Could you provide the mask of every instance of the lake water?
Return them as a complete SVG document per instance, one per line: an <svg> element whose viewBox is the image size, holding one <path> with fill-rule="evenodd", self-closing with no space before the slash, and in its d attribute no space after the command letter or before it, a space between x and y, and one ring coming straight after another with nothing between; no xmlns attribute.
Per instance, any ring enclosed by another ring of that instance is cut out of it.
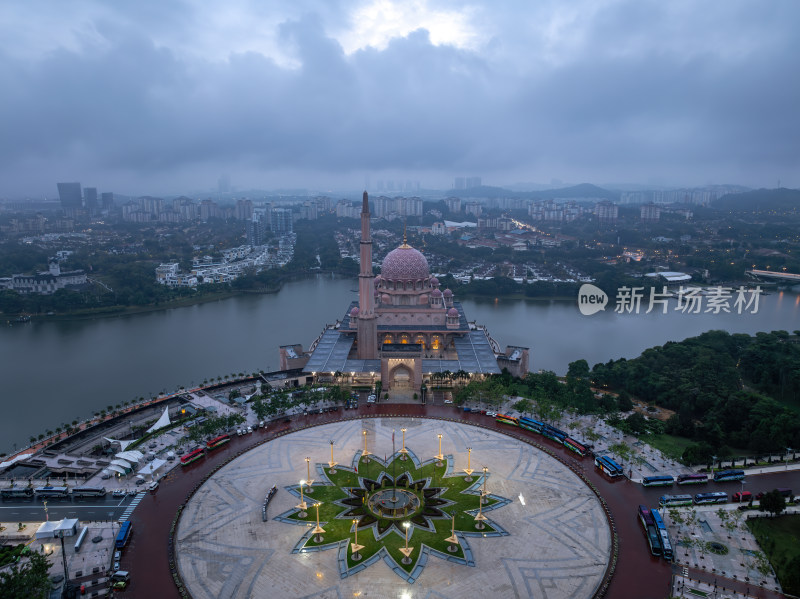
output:
<svg viewBox="0 0 800 599"><path fill-rule="evenodd" d="M341 318L349 302L357 298L357 281L321 276L288 284L277 294L244 296L192 306L130 316L77 321L35 322L0 328L0 363L3 367L0 426L0 452L27 445L29 437L76 419L81 420L107 406L200 383L205 379L236 373L278 369L278 345L299 343L307 348L327 324ZM762 296L757 314L684 314L671 310L669 314L615 314L612 309L590 316L582 316L575 302L549 302L518 300L463 300L463 306L468 319L485 325L500 345L521 345L531 347L531 370L548 369L563 375L569 362L585 357L590 365L622 357L634 358L647 348L715 329L746 333L782 329L790 331L800 328L800 294L791 290Z"/></svg>

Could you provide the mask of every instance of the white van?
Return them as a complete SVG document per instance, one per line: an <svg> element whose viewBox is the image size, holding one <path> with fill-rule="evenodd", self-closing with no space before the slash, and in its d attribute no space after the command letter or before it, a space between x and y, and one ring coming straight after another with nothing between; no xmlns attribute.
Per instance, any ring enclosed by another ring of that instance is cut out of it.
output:
<svg viewBox="0 0 800 599"><path fill-rule="evenodd" d="M248 433L252 433L253 431L252 427L248 426L246 432Z"/></svg>

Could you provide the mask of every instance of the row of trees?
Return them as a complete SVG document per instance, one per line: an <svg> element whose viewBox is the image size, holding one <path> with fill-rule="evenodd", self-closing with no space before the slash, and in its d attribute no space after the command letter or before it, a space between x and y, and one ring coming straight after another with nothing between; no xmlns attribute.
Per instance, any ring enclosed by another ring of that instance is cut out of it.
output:
<svg viewBox="0 0 800 599"><path fill-rule="evenodd" d="M622 359L594 366L589 374L595 385L628 393L648 403L656 404L677 412L666 423L665 432L694 440L684 456L689 463L703 463L713 455L728 456L733 448L746 449L756 453L781 452L800 443L800 344L797 337L783 331L750 335L711 331L699 336L649 349L633 360Z"/></svg>

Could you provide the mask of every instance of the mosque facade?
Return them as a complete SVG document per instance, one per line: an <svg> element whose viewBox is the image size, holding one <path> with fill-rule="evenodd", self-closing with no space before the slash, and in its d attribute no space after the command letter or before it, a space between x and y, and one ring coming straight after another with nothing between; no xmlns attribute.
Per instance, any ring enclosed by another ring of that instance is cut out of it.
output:
<svg viewBox="0 0 800 599"><path fill-rule="evenodd" d="M372 265L372 246L368 195L364 191L361 214L359 297L346 310L342 319L327 327L306 353L299 345L281 347L281 369L301 368L316 378L338 375L351 376L353 384L373 384L380 380L383 392L394 394L417 394L436 372L465 373L471 377L500 374L504 368L516 376L524 376L528 369L529 347L508 346L503 352L484 327L469 321L451 289L442 289L437 278L431 275L425 255L405 242L387 254L382 263L380 275L374 276Z"/></svg>

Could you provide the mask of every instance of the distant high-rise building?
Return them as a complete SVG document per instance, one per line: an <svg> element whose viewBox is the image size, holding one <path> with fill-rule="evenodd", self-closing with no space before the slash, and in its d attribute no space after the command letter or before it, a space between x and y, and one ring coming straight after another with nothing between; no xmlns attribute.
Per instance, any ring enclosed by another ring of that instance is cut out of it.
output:
<svg viewBox="0 0 800 599"><path fill-rule="evenodd" d="M465 180L465 187L468 189L478 187L482 185L481 177L475 176L471 177L467 177Z"/></svg>
<svg viewBox="0 0 800 599"><path fill-rule="evenodd" d="M245 199L237 200L236 207L236 220L248 220L252 217L253 211L253 206L252 201Z"/></svg>
<svg viewBox="0 0 800 599"><path fill-rule="evenodd" d="M97 188L93 187L88 187L83 189L84 203L87 210L91 214L95 213L98 207L97 202L98 196L97 192Z"/></svg>
<svg viewBox="0 0 800 599"><path fill-rule="evenodd" d="M254 209L252 216L247 222L247 227L246 231L248 244L252 246L259 246L264 244L268 227L266 210L262 208Z"/></svg>
<svg viewBox="0 0 800 599"><path fill-rule="evenodd" d="M640 216L642 221L651 222L655 222L659 220L661 211L658 205L652 204L647 204L640 207Z"/></svg>
<svg viewBox="0 0 800 599"><path fill-rule="evenodd" d="M607 200L596 203L594 211L600 223L613 223L617 221L618 215L618 206Z"/></svg>
<svg viewBox="0 0 800 599"><path fill-rule="evenodd" d="M218 184L218 189L219 193L229 193L231 190L230 180L230 176L226 174L219 177Z"/></svg>
<svg viewBox="0 0 800 599"><path fill-rule="evenodd" d="M102 210L108 210L114 208L114 192L103 192L101 195Z"/></svg>
<svg viewBox="0 0 800 599"><path fill-rule="evenodd" d="M463 177L456 177L454 180L454 184L453 188L458 190L462 190L465 189L465 178Z"/></svg>
<svg viewBox="0 0 800 599"><path fill-rule="evenodd" d="M81 185L78 181L73 183L59 183L57 184L61 206L64 210L76 210L82 208L82 196Z"/></svg>
<svg viewBox="0 0 800 599"><path fill-rule="evenodd" d="M270 211L270 227L271 231L278 234L289 233L293 232L293 223L292 210L288 208L275 208Z"/></svg>

